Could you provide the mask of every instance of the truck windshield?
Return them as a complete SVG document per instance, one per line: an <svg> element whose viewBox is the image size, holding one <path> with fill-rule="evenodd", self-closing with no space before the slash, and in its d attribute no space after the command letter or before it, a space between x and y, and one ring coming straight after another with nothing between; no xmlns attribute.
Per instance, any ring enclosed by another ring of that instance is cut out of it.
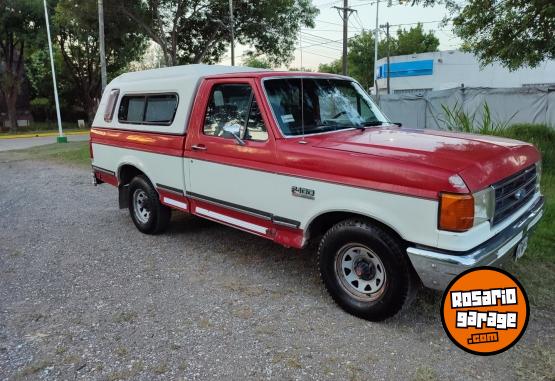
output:
<svg viewBox="0 0 555 381"><path fill-rule="evenodd" d="M281 131L288 136L319 133L344 129L376 126L389 123L387 119L374 104L369 97L357 83L349 80L322 78L303 78L301 83L301 78L265 79L264 85L269 101ZM303 90L303 97L301 97L301 86Z"/></svg>

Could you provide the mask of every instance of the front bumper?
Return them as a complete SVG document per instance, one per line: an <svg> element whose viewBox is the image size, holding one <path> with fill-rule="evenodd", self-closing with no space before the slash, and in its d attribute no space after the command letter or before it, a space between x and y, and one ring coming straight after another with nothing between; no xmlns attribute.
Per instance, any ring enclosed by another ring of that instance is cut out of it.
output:
<svg viewBox="0 0 555 381"><path fill-rule="evenodd" d="M522 216L499 233L484 243L467 252L451 252L438 249L419 247L408 247L407 252L410 259L424 286L438 290L444 290L455 276L468 269L481 266L500 266L514 256L517 245L524 237L537 223L543 215L544 199L542 195Z"/></svg>

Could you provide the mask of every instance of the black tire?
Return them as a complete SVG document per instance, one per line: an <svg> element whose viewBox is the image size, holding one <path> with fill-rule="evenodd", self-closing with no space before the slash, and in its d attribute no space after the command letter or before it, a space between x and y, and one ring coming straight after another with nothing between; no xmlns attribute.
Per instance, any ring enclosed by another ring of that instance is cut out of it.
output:
<svg viewBox="0 0 555 381"><path fill-rule="evenodd" d="M356 219L350 219L338 223L328 230L321 240L318 250L319 268L322 280L330 295L339 306L352 315L371 321L382 321L394 315L413 299L417 288L414 279L414 271L403 249L402 243L385 229L368 221ZM350 264L354 276L363 281L367 281L367 289L362 290L356 288L365 284L356 280L350 281L348 277ZM378 275L384 279L380 287L379 282ZM369 267L374 267L373 278ZM366 264L359 264L369 258ZM365 278L358 277L361 272ZM355 256L360 256L355 259L348 259Z"/></svg>
<svg viewBox="0 0 555 381"><path fill-rule="evenodd" d="M142 232L146 234L155 234L163 232L168 226L171 216L171 209L160 203L158 194L154 188L145 176L139 175L132 179L129 186L129 202L128 206L130 215L136 227ZM136 210L136 197L140 196L143 201L143 208Z"/></svg>

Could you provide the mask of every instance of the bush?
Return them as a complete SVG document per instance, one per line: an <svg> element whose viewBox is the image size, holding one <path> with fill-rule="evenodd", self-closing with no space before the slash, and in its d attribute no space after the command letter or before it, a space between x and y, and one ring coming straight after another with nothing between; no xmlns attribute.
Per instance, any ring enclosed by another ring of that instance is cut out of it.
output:
<svg viewBox="0 0 555 381"><path fill-rule="evenodd" d="M509 124L516 114L514 114L506 121L501 121L497 122L493 120L490 107L487 102L484 103L483 108L483 112L480 121L477 117L477 111L471 114L465 111L463 105L457 102L452 108L447 105L442 104L443 114L437 118L446 128L451 131L492 135L498 135L509 126Z"/></svg>

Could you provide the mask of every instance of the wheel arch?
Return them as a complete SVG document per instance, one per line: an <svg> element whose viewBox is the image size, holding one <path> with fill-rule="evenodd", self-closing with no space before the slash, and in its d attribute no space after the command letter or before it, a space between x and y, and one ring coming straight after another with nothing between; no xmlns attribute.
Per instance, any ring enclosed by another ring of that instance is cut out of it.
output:
<svg viewBox="0 0 555 381"><path fill-rule="evenodd" d="M354 212L349 210L339 210L330 210L322 212L309 220L306 225L305 233L306 241L308 241L314 238L322 235L334 225L347 219L351 219L360 218L379 226L391 234L400 241L403 245L407 245L407 242L395 228L384 222L374 216L358 212Z"/></svg>
<svg viewBox="0 0 555 381"><path fill-rule="evenodd" d="M133 178L139 175L144 175L153 187L157 194L158 192L156 185L149 176L142 165L131 162L122 162L118 167L116 173L118 181L118 196L119 208L123 209L127 208L129 199L129 185Z"/></svg>
<svg viewBox="0 0 555 381"><path fill-rule="evenodd" d="M143 165L136 163L126 161L119 164L118 168L116 172L118 181L118 186L124 186L129 184L133 178L139 175L144 175L152 185L156 188L156 184L151 179Z"/></svg>

